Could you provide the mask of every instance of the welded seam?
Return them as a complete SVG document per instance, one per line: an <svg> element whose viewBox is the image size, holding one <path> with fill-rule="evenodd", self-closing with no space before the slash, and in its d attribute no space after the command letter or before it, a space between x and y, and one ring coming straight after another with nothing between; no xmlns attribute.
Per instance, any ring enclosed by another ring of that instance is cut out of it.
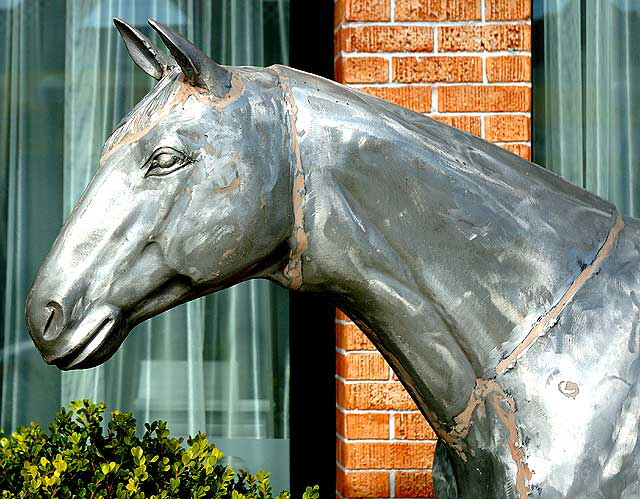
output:
<svg viewBox="0 0 640 499"><path fill-rule="evenodd" d="M516 409L514 398L507 395L502 387L493 379L477 379L465 409L454 418L454 428L449 432L444 432L441 436L452 448L464 462L468 461L460 441L467 437L473 424L474 415L480 418L485 415L486 400L490 397L497 415L508 434L508 445L511 456L517 468L516 481L516 489L521 499L526 499L528 495L526 482L531 480L533 473L526 463L524 450L519 440L518 430L515 417ZM621 214L616 213L616 220L605 241L598 251L594 259L580 274L569 287L558 302L543 316L534 325L523 341L510 354L496 365L496 375L502 374L515 366L518 359L527 352L537 339L545 335L557 322L560 315L566 306L587 281L597 270L610 253L624 224Z"/></svg>
<svg viewBox="0 0 640 499"><path fill-rule="evenodd" d="M610 253L624 224L622 218L619 213L616 213L616 221L609 233L606 240L599 250L595 258L581 273L572 283L557 303L535 323L527 335L506 358L502 359L496 366L496 372L499 376L515 366L519 358L526 353L529 349L539 338L543 336L555 325L558 320L560 315L566 306L585 283L598 269L601 264Z"/></svg>
<svg viewBox="0 0 640 499"><path fill-rule="evenodd" d="M176 84L176 88L172 91L167 102L156 104L156 108L147 116L137 107L133 108L132 115L125 118L127 120L115 129L107 140L100 161L101 168L108 158L124 146L138 141L148 133L179 106L184 106L188 99L192 97L204 104L222 110L241 96L244 89L244 85L239 75L234 72L231 81L231 87L228 93L220 98L211 95L202 89L184 81L184 74L178 73L175 80L161 80L152 93L164 85ZM140 127L140 122L146 118L149 121ZM144 102L144 98L139 105Z"/></svg>
<svg viewBox="0 0 640 499"><path fill-rule="evenodd" d="M492 393L492 400L495 410L498 416L508 433L508 445L511 456L517 468L516 479L516 489L521 499L527 499L528 495L528 490L526 482L531 480L533 473L525 461L525 455L524 450L520 442L516 423L515 414L516 410L515 401L512 397L507 397L500 386L500 394ZM509 409L505 410L499 400L504 400Z"/></svg>
<svg viewBox="0 0 640 499"><path fill-rule="evenodd" d="M288 112L290 124L291 148L295 159L293 177L292 199L294 218L293 234L290 240L291 249L288 263L283 272L285 277L289 279L289 287L294 290L300 289L303 283L302 257L308 245L308 236L305 230L303 204L306 191L305 186L305 179L298 139L297 124L296 126L298 108L288 78L282 74L278 68L274 66L274 70L278 77L284 98L288 106Z"/></svg>
<svg viewBox="0 0 640 499"><path fill-rule="evenodd" d="M473 424L474 415L481 419L485 414L486 402L489 397L493 407L500 421L507 432L507 438L510 455L516 466L516 489L520 499L525 499L529 496L526 482L531 480L533 473L526 462L524 450L519 438L515 415L517 409L513 397L507 395L502 387L494 380L477 379L468 403L464 411L454 418L455 425L451 431L442 435L443 440L447 442L463 461L468 462L460 441L467 437Z"/></svg>

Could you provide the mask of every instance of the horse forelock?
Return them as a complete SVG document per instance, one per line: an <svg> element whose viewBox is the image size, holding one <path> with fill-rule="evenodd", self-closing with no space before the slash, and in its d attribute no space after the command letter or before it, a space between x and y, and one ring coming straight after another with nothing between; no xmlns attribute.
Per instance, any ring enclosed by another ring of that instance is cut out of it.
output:
<svg viewBox="0 0 640 499"><path fill-rule="evenodd" d="M165 108L173 101L180 90L183 84L180 80L181 73L179 69L175 69L162 78L154 87L120 122L116 127L105 143L102 153L103 160L119 143L127 143L130 136L138 136L142 132L148 129L160 119L165 113Z"/></svg>
<svg viewBox="0 0 640 499"><path fill-rule="evenodd" d="M184 77L180 69L175 68L159 81L156 85L119 123L105 143L101 155L101 164L116 150L121 146L135 141L142 137L150 130L177 105L184 102L192 96L205 105L221 110L239 98L243 93L244 85L239 75L234 72L231 79L231 87L225 96L218 98L209 94L207 90L184 81Z"/></svg>

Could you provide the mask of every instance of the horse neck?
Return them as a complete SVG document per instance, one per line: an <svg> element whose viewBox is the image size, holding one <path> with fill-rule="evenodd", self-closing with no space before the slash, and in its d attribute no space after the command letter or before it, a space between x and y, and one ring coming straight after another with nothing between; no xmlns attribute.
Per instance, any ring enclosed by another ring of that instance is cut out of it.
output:
<svg viewBox="0 0 640 499"><path fill-rule="evenodd" d="M561 180L551 173L484 141L399 107L303 73L290 71L288 75L298 108L296 122L305 180L304 225L309 244L303 259L303 290L327 293L355 320L386 358L434 426L449 424L466 406L477 379L494 378L497 363L517 346L539 317L551 307L598 252L614 222L615 209L610 204Z"/></svg>

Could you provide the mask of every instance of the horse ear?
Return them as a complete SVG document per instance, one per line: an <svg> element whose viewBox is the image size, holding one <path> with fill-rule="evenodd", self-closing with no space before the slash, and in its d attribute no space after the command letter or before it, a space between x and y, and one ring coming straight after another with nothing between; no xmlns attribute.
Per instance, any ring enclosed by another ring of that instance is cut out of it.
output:
<svg viewBox="0 0 640 499"><path fill-rule="evenodd" d="M124 41L127 49L132 59L143 71L157 80L160 80L171 68L176 66L175 60L158 50L144 34L120 19L114 17L113 21Z"/></svg>
<svg viewBox="0 0 640 499"><path fill-rule="evenodd" d="M156 30L180 67L187 81L193 85L205 88L218 98L225 96L231 88L231 71L216 63L181 35L169 28L153 20L148 20L151 27Z"/></svg>

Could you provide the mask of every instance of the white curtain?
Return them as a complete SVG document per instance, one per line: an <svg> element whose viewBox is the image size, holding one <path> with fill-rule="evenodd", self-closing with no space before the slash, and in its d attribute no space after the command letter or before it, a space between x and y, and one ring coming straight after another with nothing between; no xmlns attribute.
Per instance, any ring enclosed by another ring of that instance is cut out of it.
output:
<svg viewBox="0 0 640 499"><path fill-rule="evenodd" d="M54 407L82 397L107 402L111 409L132 410L140 422L156 419L167 420L174 434L185 435L205 431L224 450L231 464L256 471L258 467L273 469L276 486L288 486L288 413L289 405L288 292L265 281L252 281L179 307L136 327L116 355L103 366L83 371L61 373L43 364L26 333L23 316L24 297L38 265L59 228L97 168L101 147L113 127L156 82L133 65L112 23L113 16L125 19L162 46L146 22L149 17L174 27L221 63L237 65L262 65L287 61L288 4L282 0L223 0L205 3L195 0L60 0L54 29L49 1L16 1L7 6L3 37L2 78L0 134L3 174L0 196L8 221L1 228L0 278L5 282L2 364L2 425L8 428L35 419L44 422L51 418ZM35 110L47 77L56 94L40 97L51 109ZM57 65L45 59L48 52L55 52ZM55 37L59 45L43 48ZM46 237L39 237L37 231L43 229Z"/></svg>
<svg viewBox="0 0 640 499"><path fill-rule="evenodd" d="M51 18L64 18L64 4L45 6L44 2L15 0L0 3L0 298L0 398L0 426L9 431L19 424L26 424L31 420L47 422L59 405L60 377L56 368L46 366L35 349L26 330L23 311L26 294L37 269L61 225L62 187L61 163L62 150L64 67L64 28L50 22Z"/></svg>
<svg viewBox="0 0 640 499"><path fill-rule="evenodd" d="M545 0L543 4L544 24L544 79L534 82L534 96L539 96L544 103L543 119L535 125L542 128L544 165L578 185L614 202L625 215L640 216L640 53L640 3L636 0Z"/></svg>

